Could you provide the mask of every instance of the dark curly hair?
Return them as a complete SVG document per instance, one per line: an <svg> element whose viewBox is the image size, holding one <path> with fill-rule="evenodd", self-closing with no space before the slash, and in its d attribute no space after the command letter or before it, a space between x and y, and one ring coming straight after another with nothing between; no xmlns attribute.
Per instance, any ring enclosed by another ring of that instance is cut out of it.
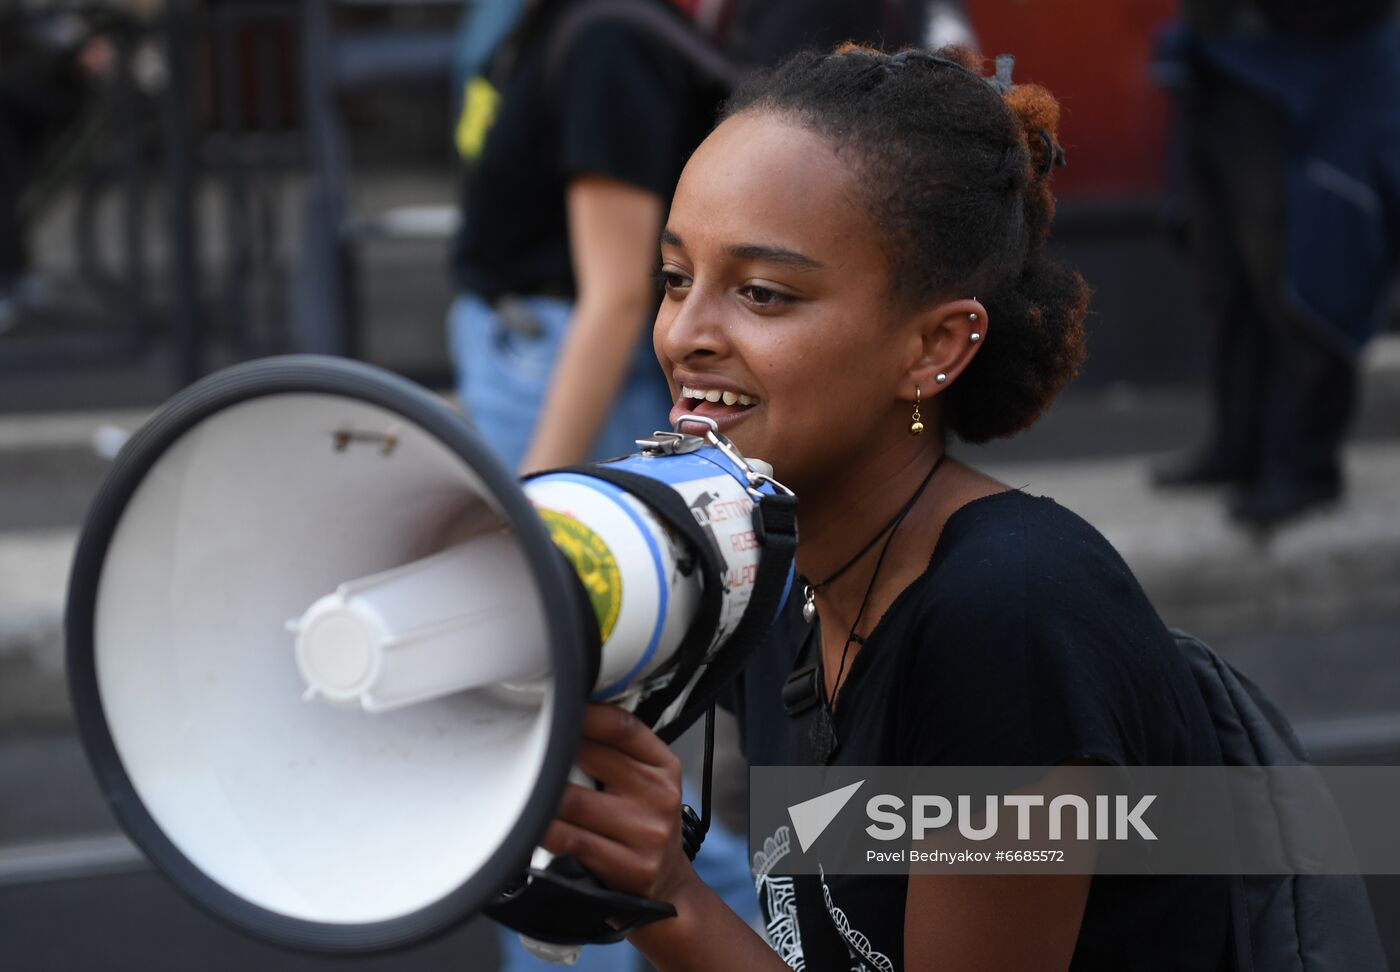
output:
<svg viewBox="0 0 1400 972"><path fill-rule="evenodd" d="M829 54L803 52L747 81L726 104L722 118L750 112L771 112L789 117L846 150L868 189L870 211L888 240L893 298L910 307L945 299L975 296L986 306L991 321L985 342L959 380L942 395L945 426L963 440L975 443L1015 434L1031 425L1078 370L1084 356L1084 327L1090 291L1079 273L1043 253L1055 206L1047 175L1064 156L1055 139L1060 106L1046 88L1010 84L1010 59L999 59L997 78L983 78L979 59L965 48L888 53L848 44Z"/></svg>

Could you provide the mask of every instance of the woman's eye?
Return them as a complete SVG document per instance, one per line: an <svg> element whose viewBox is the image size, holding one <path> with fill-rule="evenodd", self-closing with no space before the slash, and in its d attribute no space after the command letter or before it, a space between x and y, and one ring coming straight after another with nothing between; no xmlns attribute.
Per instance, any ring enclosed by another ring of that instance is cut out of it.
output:
<svg viewBox="0 0 1400 972"><path fill-rule="evenodd" d="M753 307L770 308L792 302L795 299L790 296L759 285L747 285L739 289L739 295Z"/></svg>
<svg viewBox="0 0 1400 972"><path fill-rule="evenodd" d="M691 280L683 274L664 269L653 275L658 287L663 293L670 293L677 290L684 290L690 286Z"/></svg>

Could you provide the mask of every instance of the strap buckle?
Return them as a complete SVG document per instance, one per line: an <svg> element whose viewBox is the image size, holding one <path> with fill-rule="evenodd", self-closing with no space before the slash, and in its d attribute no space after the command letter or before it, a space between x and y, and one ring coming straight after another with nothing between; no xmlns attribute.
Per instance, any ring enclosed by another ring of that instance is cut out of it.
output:
<svg viewBox="0 0 1400 972"><path fill-rule="evenodd" d="M797 716L816 706L821 699L818 684L818 664L812 663L795 671L785 679L781 694L784 709L791 718Z"/></svg>

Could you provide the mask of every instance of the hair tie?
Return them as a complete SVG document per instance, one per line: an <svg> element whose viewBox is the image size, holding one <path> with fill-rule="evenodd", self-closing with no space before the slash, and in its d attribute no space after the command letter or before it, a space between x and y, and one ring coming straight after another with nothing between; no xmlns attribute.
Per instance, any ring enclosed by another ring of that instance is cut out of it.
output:
<svg viewBox="0 0 1400 972"><path fill-rule="evenodd" d="M1012 73L1016 58L1010 54L999 54L995 60L995 74L990 78L985 79L989 85L1000 93L1004 94L1013 88Z"/></svg>
<svg viewBox="0 0 1400 972"><path fill-rule="evenodd" d="M1045 157L1040 167L1039 174L1042 178L1050 174L1052 167L1064 167L1067 163L1063 147L1057 144L1047 130L1043 128L1037 128L1036 131L1043 142L1045 147Z"/></svg>

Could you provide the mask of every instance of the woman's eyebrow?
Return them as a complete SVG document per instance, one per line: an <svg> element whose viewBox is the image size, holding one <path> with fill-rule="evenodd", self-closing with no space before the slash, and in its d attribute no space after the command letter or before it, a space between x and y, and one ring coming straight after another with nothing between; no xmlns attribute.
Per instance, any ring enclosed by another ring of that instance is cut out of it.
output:
<svg viewBox="0 0 1400 972"><path fill-rule="evenodd" d="M798 252L779 246L759 244L732 244L725 248L726 252L735 259L772 262L788 266L799 271L812 271L825 269L825 264ZM660 244L683 248L683 240L669 228L663 230L660 235Z"/></svg>
<svg viewBox="0 0 1400 972"><path fill-rule="evenodd" d="M761 261L781 264L799 271L812 271L824 269L825 265L814 259L798 252L778 246L759 244L736 244L726 247L726 251L736 259Z"/></svg>

